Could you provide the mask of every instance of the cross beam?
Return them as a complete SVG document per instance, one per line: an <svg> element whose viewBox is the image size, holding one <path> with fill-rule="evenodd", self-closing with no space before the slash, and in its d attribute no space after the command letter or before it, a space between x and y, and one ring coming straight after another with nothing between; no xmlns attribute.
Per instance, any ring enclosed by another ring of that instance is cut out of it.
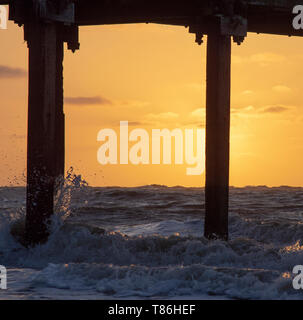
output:
<svg viewBox="0 0 303 320"><path fill-rule="evenodd" d="M78 26L135 23L156 23L189 27L189 32L196 34L196 43L201 44L203 35L207 35L206 139L205 229L204 234L208 239L220 238L228 239L229 147L230 123L230 89L231 37L239 44L243 41L248 32L264 33L294 36L303 36L303 30L295 30L292 25L293 17L293 7L302 1L295 0L116 0L0 0L0 4L10 4L10 19L20 25L24 25L25 38L29 48L28 151L27 176L26 245L33 245L46 241L49 233L48 224L53 212L53 203L58 177L62 177L64 172L64 124L63 101L63 76L62 72L63 54L63 42L67 42L68 48L74 51L79 49Z"/></svg>
<svg viewBox="0 0 303 320"><path fill-rule="evenodd" d="M243 0L239 1L231 0L147 0L143 1L139 0L109 1L103 0L78 0L75 5L75 23L78 25L94 25L113 24L136 23L155 23L184 26L189 26L199 24L205 33L209 32L211 28L210 21L217 16L228 13L232 14L231 3L237 3L236 13L246 15L248 22L247 32L265 33L298 36L303 36L303 31L294 30L292 26L293 8L296 4L303 4L298 0Z"/></svg>
<svg viewBox="0 0 303 320"><path fill-rule="evenodd" d="M198 26L206 35L211 29L211 22L221 16L237 14L246 18L248 22L247 27L248 32L295 36L303 36L303 30L295 30L292 26L293 15L292 11L295 5L303 3L299 0L182 0L73 0L0 0L0 4L9 4L11 10L10 19L22 24L33 19L35 8L41 6L46 9L43 16L43 10L40 10L41 17L46 20L73 24L78 26L91 25L119 24L138 23L155 23L171 25L188 26ZM61 15L53 14L52 9L59 3L65 9ZM73 19L70 18L73 13Z"/></svg>

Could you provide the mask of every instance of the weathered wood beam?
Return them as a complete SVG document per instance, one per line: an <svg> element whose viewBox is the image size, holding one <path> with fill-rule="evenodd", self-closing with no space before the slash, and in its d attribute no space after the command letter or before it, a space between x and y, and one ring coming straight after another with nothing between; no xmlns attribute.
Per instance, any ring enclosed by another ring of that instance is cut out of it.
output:
<svg viewBox="0 0 303 320"><path fill-rule="evenodd" d="M29 85L28 108L28 141L27 174L26 233L26 245L33 245L45 242L49 234L48 228L51 216L53 213L53 204L56 180L58 176L63 175L64 169L64 125L63 102L63 80L62 73L63 51L63 44L60 33L60 30L55 24L47 23L32 22L25 25L25 37L28 43L29 51Z"/></svg>
<svg viewBox="0 0 303 320"><path fill-rule="evenodd" d="M73 18L72 10L62 11L60 18L63 22L72 21L77 25L94 25L117 24L140 23L153 23L184 26L189 26L194 25L199 21L200 26L207 34L212 27L210 21L223 12L230 0L144 0L125 0L121 1L117 0L78 0L74 2L75 14L75 22ZM292 13L293 7L298 4L302 4L301 0L242 0L241 5L246 8L248 21L248 32L264 33L297 36L303 36L303 30L295 30L292 26L292 21L294 17ZM14 20L18 23L22 23L33 20L33 13L34 7L32 2L27 0L0 0L0 4L10 4L10 19ZM48 19L55 18L50 12Z"/></svg>
<svg viewBox="0 0 303 320"><path fill-rule="evenodd" d="M75 17L76 23L81 25L92 24L103 24L126 23L131 23L150 22L147 20L154 19L176 17L184 16L185 17L190 16L194 7L193 5L196 0L187 0L187 2L183 0L148 0L144 1L138 0L114 1L98 0L80 0L76 2L75 11ZM206 1L202 1L201 3L206 3Z"/></svg>
<svg viewBox="0 0 303 320"><path fill-rule="evenodd" d="M229 150L230 128L230 88L231 66L231 37L221 35L219 31L215 29L208 35L207 44L207 78L206 101L206 172L205 195L205 227L204 234L207 239L214 239L218 238L227 240L228 236L228 209L229 187Z"/></svg>
<svg viewBox="0 0 303 320"><path fill-rule="evenodd" d="M75 5L75 22L79 25L127 24L128 23L155 23L173 25L188 26L196 23L198 18L202 29L208 33L211 29L209 22L216 14L217 3L223 4L224 0L219 1L213 0L196 1L194 0L147 0L143 1L139 0L112 1L100 0L78 0ZM298 36L303 36L303 30L293 30L292 25L293 16L292 9L297 4L303 4L298 0L247 0L242 2L247 3L248 27L248 32L265 33Z"/></svg>

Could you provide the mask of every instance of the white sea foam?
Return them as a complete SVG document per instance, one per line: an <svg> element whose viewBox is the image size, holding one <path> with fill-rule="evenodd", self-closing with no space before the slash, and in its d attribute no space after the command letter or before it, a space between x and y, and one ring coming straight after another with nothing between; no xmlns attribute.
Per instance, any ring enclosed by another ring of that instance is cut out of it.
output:
<svg viewBox="0 0 303 320"><path fill-rule="evenodd" d="M203 189L169 188L154 186L132 189L118 188L70 188L69 216L59 215L64 217L64 222L54 229L47 243L31 249L26 249L16 242L10 233L11 226L24 218L24 191L20 188L0 188L0 264L8 266L8 291L0 293L0 298L40 299L45 298L87 298L91 299L104 298L170 298L174 297L252 299L302 299L302 293L293 289L291 272L294 265L303 263L303 245L300 241L303 235L302 213L299 199L303 199L302 189L279 189L257 188L231 189L230 239L228 242L218 241L207 241L203 236Z"/></svg>

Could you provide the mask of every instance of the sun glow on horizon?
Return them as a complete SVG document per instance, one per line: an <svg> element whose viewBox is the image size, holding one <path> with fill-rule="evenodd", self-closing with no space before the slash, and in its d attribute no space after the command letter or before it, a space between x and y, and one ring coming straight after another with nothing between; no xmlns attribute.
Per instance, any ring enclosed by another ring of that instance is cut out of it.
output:
<svg viewBox="0 0 303 320"><path fill-rule="evenodd" d="M156 25L120 25L118 26L84 27L80 29L80 50L74 54L65 49L64 76L65 112L66 118L66 168L73 167L93 186L113 185L130 186L153 184L195 186L203 186L205 176L186 176L183 165L109 165L101 166L97 160L97 152L100 145L97 140L98 131L105 128L116 128L122 120L127 120L132 128L143 128L147 130L162 128L205 128L206 42L200 47L195 44L193 36L185 28ZM303 186L302 160L303 150L303 113L301 99L302 86L299 76L303 72L302 59L303 39L295 38L249 34L242 45L232 47L232 71L230 184L235 186L256 185L278 186L282 185ZM2 137L0 144L0 185L25 185L27 106L27 49L23 41L23 31L9 21L8 30L1 32L3 47L0 53L1 62L0 75L2 93L0 133Z"/></svg>

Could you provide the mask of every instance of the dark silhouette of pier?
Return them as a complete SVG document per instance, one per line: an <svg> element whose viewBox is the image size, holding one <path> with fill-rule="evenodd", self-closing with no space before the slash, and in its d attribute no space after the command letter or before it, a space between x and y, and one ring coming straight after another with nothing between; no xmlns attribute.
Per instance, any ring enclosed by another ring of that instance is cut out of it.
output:
<svg viewBox="0 0 303 320"><path fill-rule="evenodd" d="M63 106L63 46L66 41L69 50L75 51L79 49L78 31L80 26L95 25L137 23L155 23L188 27L190 33L194 34L199 45L203 43L203 36L207 34L207 78L206 101L206 139L205 236L209 239L228 239L229 158L230 116L231 40L240 45L244 40L248 32L263 33L293 36L303 36L303 31L294 29L292 25L293 17L293 7L301 2L292 0L80 0L0 0L0 4L9 4L9 19L24 27L24 37L29 48L28 138L27 165L26 244L31 245L45 242L49 234L48 224L53 213L54 194L64 175L65 134Z"/></svg>

